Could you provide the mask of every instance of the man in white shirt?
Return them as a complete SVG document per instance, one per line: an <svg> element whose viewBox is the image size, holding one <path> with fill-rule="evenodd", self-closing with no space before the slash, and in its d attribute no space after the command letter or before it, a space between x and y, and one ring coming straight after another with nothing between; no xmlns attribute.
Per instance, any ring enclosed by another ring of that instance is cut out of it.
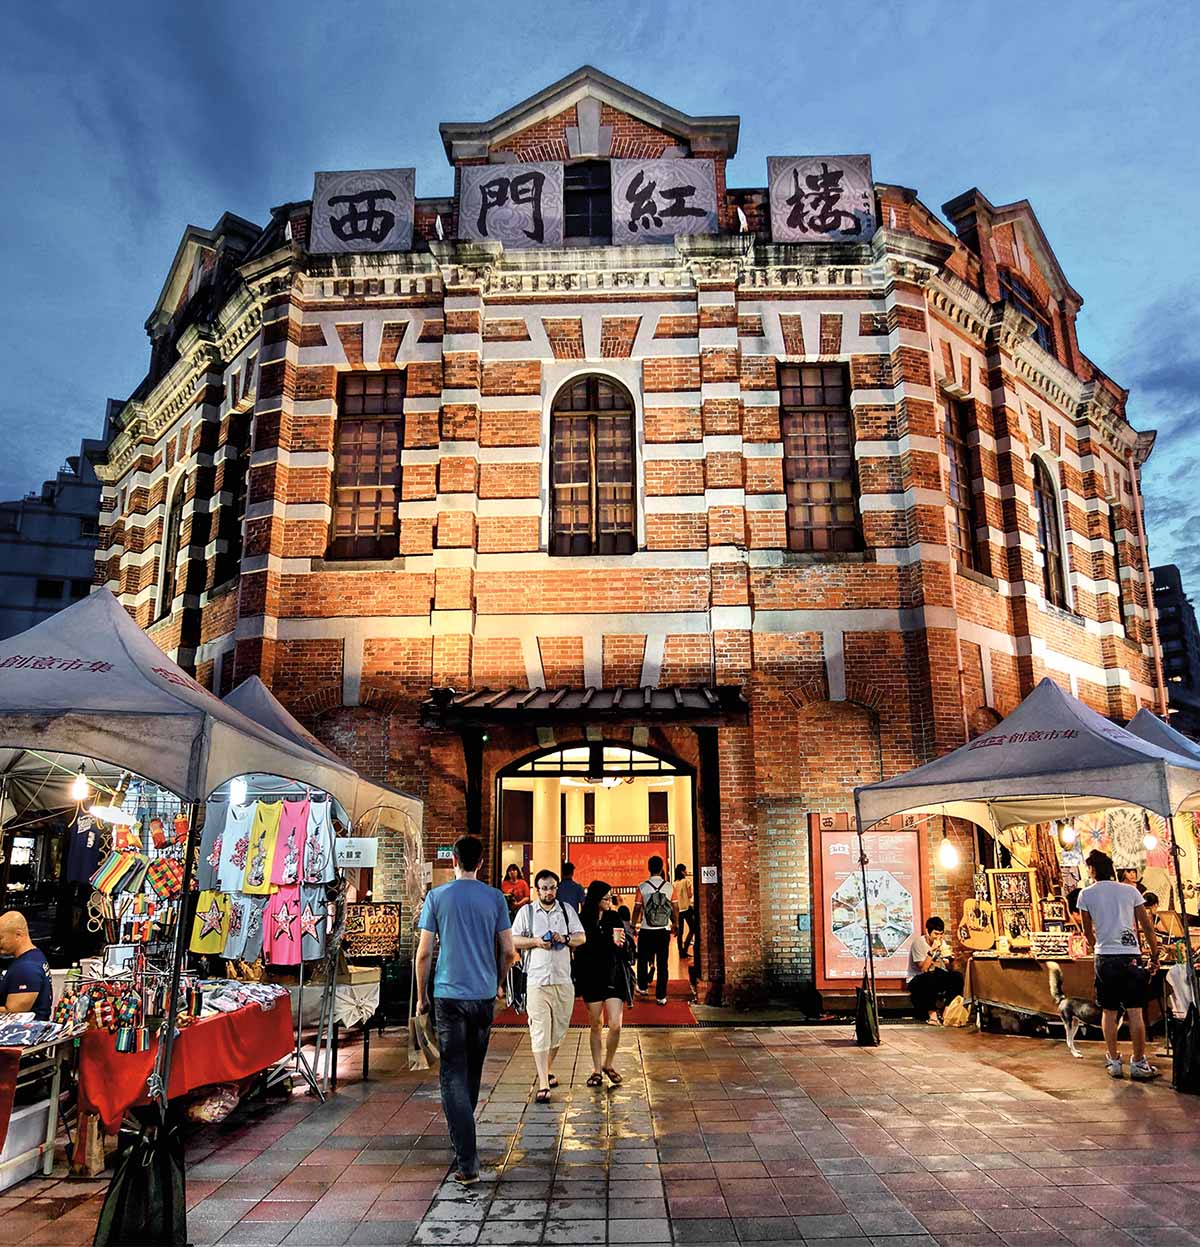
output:
<svg viewBox="0 0 1200 1247"><path fill-rule="evenodd" d="M667 1002L668 968L671 937L678 924L678 904L674 901L672 884L665 878L663 859L656 855L648 859L649 878L639 885L639 892L632 918L635 927L641 917L641 925L638 937L637 966L637 995L647 999L651 961L656 963L656 997L658 1005L665 1006Z"/></svg>
<svg viewBox="0 0 1200 1247"><path fill-rule="evenodd" d="M1105 1041L1107 1071L1112 1078L1123 1078L1122 1060L1117 1045L1120 1009L1125 1011L1132 1047L1130 1078L1145 1082L1158 1076L1158 1071L1146 1060L1144 1012L1151 979L1159 964L1159 945L1153 922L1146 910L1141 893L1133 885L1117 882L1111 857L1095 849L1084 859L1095 881L1080 891L1077 903L1086 936L1094 955L1096 1001L1102 1011L1102 1027ZM1137 928L1143 932L1150 951L1149 969L1142 965Z"/></svg>
<svg viewBox="0 0 1200 1247"><path fill-rule="evenodd" d="M932 1025L940 1024L942 1011L949 1002L962 993L964 981L962 974L952 968L952 952L946 947L944 939L945 925L943 919L935 915L925 921L925 935L915 934L910 945L907 985L918 1018Z"/></svg>
<svg viewBox="0 0 1200 1247"><path fill-rule="evenodd" d="M571 949L584 944L586 936L581 921L574 908L557 900L558 876L550 870L540 870L535 877L536 901L519 909L513 921L513 940L516 950L525 952L528 1021L538 1082L537 1101L542 1104L549 1100L551 1088L558 1085L551 1068L569 1027L575 996L571 973Z"/></svg>

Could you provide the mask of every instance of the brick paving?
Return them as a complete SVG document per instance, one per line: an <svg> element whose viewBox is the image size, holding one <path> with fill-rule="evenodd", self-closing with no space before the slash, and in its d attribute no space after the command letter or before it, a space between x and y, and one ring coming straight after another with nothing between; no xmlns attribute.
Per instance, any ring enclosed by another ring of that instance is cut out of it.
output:
<svg viewBox="0 0 1200 1247"><path fill-rule="evenodd" d="M486 1180L466 1191L445 1180L450 1157L434 1079L406 1071L403 1047L390 1036L373 1045L371 1082L352 1081L357 1054L342 1052L348 1082L324 1107L298 1094L289 1101L196 1133L189 1148L189 1225L194 1244L464 1244L733 1244L758 1242L967 1247L986 1244L1200 1244L1200 1104L1160 1083L1141 1085L1108 1080L1095 1042L1082 1062L1071 1059L1061 1042L893 1025L878 1050L857 1049L844 1028L627 1029L620 1058L626 1081L618 1091L587 1089L586 1032L572 1030L557 1072L564 1084L548 1107L531 1103L532 1061L524 1032L496 1031L487 1065L480 1129ZM39 1178L0 1196L0 1243L90 1243L103 1185Z"/></svg>

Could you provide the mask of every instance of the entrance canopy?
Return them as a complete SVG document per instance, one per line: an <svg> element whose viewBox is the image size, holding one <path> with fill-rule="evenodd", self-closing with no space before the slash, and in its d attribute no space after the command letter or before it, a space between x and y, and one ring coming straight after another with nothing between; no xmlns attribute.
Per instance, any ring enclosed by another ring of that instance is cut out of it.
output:
<svg viewBox="0 0 1200 1247"><path fill-rule="evenodd" d="M225 697L223 705L230 706L312 756L316 764L325 763L351 773L351 768L304 727L275 697L257 675L247 678ZM356 781L351 802L339 797L357 825L362 819L402 830L421 828L423 806L417 798L355 775Z"/></svg>
<svg viewBox="0 0 1200 1247"><path fill-rule="evenodd" d="M597 723L605 721L636 722L684 721L699 724L746 721L749 709L739 686L674 686L660 686L599 688L593 687L474 689L460 694L451 689L434 689L420 707L423 726L455 729L486 724L523 724L544 726Z"/></svg>
<svg viewBox="0 0 1200 1247"><path fill-rule="evenodd" d="M109 590L101 590L17 636L0 641L0 772L19 764L25 753L66 754L97 759L146 777L189 801L199 801L234 776L253 772L275 774L330 792L353 810L358 776L348 767L272 731L219 700L189 677L136 625Z"/></svg>
<svg viewBox="0 0 1200 1247"><path fill-rule="evenodd" d="M1139 806L1166 817L1200 804L1200 754L1186 756L1107 720L1045 678L997 727L940 758L894 778L855 789L856 807L862 828L894 815L917 810L964 818L991 830L1067 817L1119 805Z"/></svg>

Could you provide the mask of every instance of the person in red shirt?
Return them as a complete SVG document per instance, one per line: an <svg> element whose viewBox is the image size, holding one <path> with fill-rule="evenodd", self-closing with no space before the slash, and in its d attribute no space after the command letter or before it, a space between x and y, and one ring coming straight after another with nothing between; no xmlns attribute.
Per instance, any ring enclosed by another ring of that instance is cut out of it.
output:
<svg viewBox="0 0 1200 1247"><path fill-rule="evenodd" d="M514 913L529 901L530 893L528 884L522 876L520 867L515 863L510 863L506 870L501 889L505 896L509 905L510 913Z"/></svg>

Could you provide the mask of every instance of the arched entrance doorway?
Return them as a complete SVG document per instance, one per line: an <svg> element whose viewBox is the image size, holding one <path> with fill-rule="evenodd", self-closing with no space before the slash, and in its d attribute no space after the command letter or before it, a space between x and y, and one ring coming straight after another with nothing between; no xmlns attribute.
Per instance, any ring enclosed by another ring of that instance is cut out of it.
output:
<svg viewBox="0 0 1200 1247"><path fill-rule="evenodd" d="M633 911L637 885L647 877L647 859L662 856L671 880L677 865L685 865L695 893L697 850L694 769L682 760L660 750L617 741L581 740L539 750L505 765L497 777L494 856L500 878L514 862L529 883L541 868L560 873L563 862L575 862L575 879L585 888L594 878L606 880ZM687 970L679 966L678 941L672 947L672 978L687 978Z"/></svg>

